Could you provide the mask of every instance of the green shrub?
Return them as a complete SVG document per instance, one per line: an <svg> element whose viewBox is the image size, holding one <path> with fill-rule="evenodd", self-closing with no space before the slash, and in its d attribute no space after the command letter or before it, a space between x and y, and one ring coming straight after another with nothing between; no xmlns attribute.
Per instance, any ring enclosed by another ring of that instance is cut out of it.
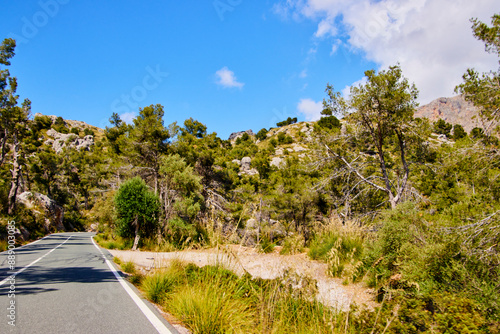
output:
<svg viewBox="0 0 500 334"><path fill-rule="evenodd" d="M178 318L195 334L242 333L247 333L251 332L255 325L254 320L255 316L253 311L248 302L235 296L239 295L238 290L241 288L235 282L221 281L214 276L212 280L201 282L195 285L187 285L178 290L167 303L168 310Z"/></svg>
<svg viewBox="0 0 500 334"><path fill-rule="evenodd" d="M329 266L329 271L332 276L341 277L345 269L349 268L348 278L355 278L358 269L362 264L360 260L363 253L363 240L359 236L351 235L344 235L334 232L326 232L326 233L318 235L312 241L308 255L315 260L322 260L327 262Z"/></svg>
<svg viewBox="0 0 500 334"><path fill-rule="evenodd" d="M155 303L160 303L164 301L167 296L172 290L176 281L174 276L173 278L168 272L164 271L158 271L153 274L144 278L141 283L141 287L144 291L147 298Z"/></svg>
<svg viewBox="0 0 500 334"><path fill-rule="evenodd" d="M279 144L289 144L293 143L293 138L291 136L287 135L286 136L284 132L279 132L277 138Z"/></svg>
<svg viewBox="0 0 500 334"><path fill-rule="evenodd" d="M335 129L341 129L341 125L342 126L339 120L334 116L324 116L320 118L317 123L320 127L332 130Z"/></svg>
<svg viewBox="0 0 500 334"><path fill-rule="evenodd" d="M130 274L134 274L136 271L135 264L133 262L129 261L126 262L121 264L121 269L126 273Z"/></svg>
<svg viewBox="0 0 500 334"><path fill-rule="evenodd" d="M261 141L266 139L267 137L268 130L265 128L261 128L263 129L259 130L255 137L257 137L255 138Z"/></svg>
<svg viewBox="0 0 500 334"><path fill-rule="evenodd" d="M50 128L52 124L52 119L48 116L42 115L40 116L35 116L34 121L34 127L38 130L46 129L50 129Z"/></svg>
<svg viewBox="0 0 500 334"><path fill-rule="evenodd" d="M84 134L85 136L90 135L94 136L95 135L93 130L89 129L90 128L85 128L84 130Z"/></svg>

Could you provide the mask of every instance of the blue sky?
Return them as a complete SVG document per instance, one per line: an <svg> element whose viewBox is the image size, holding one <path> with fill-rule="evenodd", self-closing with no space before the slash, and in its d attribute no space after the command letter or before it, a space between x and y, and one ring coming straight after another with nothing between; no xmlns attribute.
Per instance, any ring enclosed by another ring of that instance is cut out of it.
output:
<svg viewBox="0 0 500 334"><path fill-rule="evenodd" d="M298 117L300 121L318 119L326 83L331 83L339 90L347 91L348 86L361 82L364 70L384 68L399 61L406 76L419 87L423 104L441 96L450 96L467 67L474 67L480 70L496 69L498 64L471 35L469 18L475 16L488 22L492 14L500 11L497 0L481 0L471 3L459 0L388 0L374 1L302 0L266 1L233 0L179 1L131 1L24 0L3 2L0 14L0 38L13 37L19 42L10 70L18 79L20 97L32 100L32 111L84 121L103 128L114 111L129 121L140 107L159 103L165 107L165 124L194 117L225 140L234 131L267 128L288 117Z"/></svg>

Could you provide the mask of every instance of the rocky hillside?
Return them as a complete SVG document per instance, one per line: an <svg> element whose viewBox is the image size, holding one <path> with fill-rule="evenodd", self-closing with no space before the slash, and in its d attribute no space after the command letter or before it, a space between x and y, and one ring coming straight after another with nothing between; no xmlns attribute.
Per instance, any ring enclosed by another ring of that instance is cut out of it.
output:
<svg viewBox="0 0 500 334"><path fill-rule="evenodd" d="M475 127L482 127L481 121L478 115L478 109L471 103L467 101L460 95L448 98L443 97L435 100L430 103L419 108L415 114L415 117L427 118L432 122L442 119L449 123L462 125L466 132L470 132Z"/></svg>

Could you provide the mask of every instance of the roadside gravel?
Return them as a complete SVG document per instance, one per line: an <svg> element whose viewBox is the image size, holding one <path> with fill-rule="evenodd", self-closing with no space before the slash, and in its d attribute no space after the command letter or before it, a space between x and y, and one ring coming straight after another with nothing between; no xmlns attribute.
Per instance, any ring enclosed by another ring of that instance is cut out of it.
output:
<svg viewBox="0 0 500 334"><path fill-rule="evenodd" d="M372 308L375 304L372 291L361 284L342 285L342 279L327 277L327 264L309 259L306 254L290 255L280 255L276 253L263 254L258 252L253 248L249 248L236 245L226 245L218 249L181 251L177 252L154 252L109 250L112 255L124 261L131 261L146 271L156 268L166 267L171 260L175 259L193 263L199 266L221 264L241 276L247 271L253 277L259 277L265 279L273 279L281 276L286 270L293 271L302 276L309 276L317 281L318 291L317 299L325 305L346 311L352 302Z"/></svg>

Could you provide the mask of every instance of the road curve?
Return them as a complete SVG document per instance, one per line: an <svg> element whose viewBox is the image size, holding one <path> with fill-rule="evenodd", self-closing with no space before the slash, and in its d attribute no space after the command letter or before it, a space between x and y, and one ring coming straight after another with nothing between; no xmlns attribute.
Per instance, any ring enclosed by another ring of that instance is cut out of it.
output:
<svg viewBox="0 0 500 334"><path fill-rule="evenodd" d="M98 248L93 242L91 233L58 233L46 237L36 242L15 250L15 267L10 269L8 252L0 253L0 333L35 333L39 334L76 333L139 333L143 334L156 333L174 334L178 333L159 313L150 303L138 296L138 291L121 277L111 262L112 256L105 250Z"/></svg>

